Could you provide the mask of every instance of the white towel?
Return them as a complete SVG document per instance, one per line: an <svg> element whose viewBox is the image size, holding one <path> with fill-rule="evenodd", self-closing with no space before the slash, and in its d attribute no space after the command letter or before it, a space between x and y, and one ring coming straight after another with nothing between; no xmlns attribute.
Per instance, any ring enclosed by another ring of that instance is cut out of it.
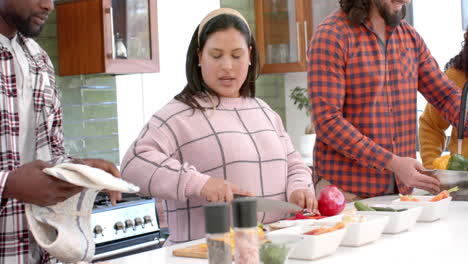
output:
<svg viewBox="0 0 468 264"><path fill-rule="evenodd" d="M76 185L86 187L83 191L56 205L44 207L30 204L26 204L26 216L31 232L39 245L53 256L63 262L70 263L81 261L90 261L94 255L95 247L93 235L90 224L90 218L95 198L99 190L105 189L115 191L133 193L140 191L138 187L121 179L115 177L103 170L79 164L63 163L54 167L43 169L45 173Z"/></svg>

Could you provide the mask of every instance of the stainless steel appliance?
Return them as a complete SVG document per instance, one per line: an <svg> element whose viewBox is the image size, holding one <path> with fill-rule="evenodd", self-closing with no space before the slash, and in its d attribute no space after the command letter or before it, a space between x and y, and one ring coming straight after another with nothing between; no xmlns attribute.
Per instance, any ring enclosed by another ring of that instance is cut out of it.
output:
<svg viewBox="0 0 468 264"><path fill-rule="evenodd" d="M438 178L441 184L441 190L448 190L458 185L459 190L455 192L450 194L454 201L468 201L468 171L441 170L424 170L423 173L429 175L434 176Z"/></svg>
<svg viewBox="0 0 468 264"><path fill-rule="evenodd" d="M99 193L95 201L93 211L91 217L91 225L96 246L95 256L93 261L110 259L158 248L164 243L167 231L161 230L158 218L156 202L154 199L146 198L142 198L132 194L122 194L122 199L116 206L112 206L108 197L103 193Z"/></svg>

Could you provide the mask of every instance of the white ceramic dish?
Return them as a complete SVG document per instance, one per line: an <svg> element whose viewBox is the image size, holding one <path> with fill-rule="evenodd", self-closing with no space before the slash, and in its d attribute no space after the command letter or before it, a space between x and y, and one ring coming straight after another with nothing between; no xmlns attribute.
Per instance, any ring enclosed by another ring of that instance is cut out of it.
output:
<svg viewBox="0 0 468 264"><path fill-rule="evenodd" d="M330 221L334 221L336 218L338 222L341 218L341 215L336 215L338 216L333 216L320 219L307 219L287 220L282 220L272 223L268 225L269 231L273 231L291 227L301 225L313 225L319 221L325 221L323 220Z"/></svg>
<svg viewBox="0 0 468 264"><path fill-rule="evenodd" d="M371 204L370 206L385 207L390 207L396 209L408 209L403 211L398 212L382 211L358 211L357 214L360 215L384 215L389 217L387 223L384 228L383 233L390 234L394 234L402 232L412 228L416 222L423 209L421 206L401 205L388 204L384 205Z"/></svg>
<svg viewBox="0 0 468 264"><path fill-rule="evenodd" d="M417 221L426 222L431 222L445 217L448 213L449 204L453 197L449 197L435 202L428 201L435 196L412 196L420 200L415 202L411 201L400 201L399 198L393 201L392 200L392 204L403 205L414 205L423 207L422 213L421 213Z"/></svg>
<svg viewBox="0 0 468 264"><path fill-rule="evenodd" d="M267 239L274 240L276 236L287 234L292 234L299 235L304 239L298 243L291 253L289 257L297 259L312 260L329 255L333 254L337 249L341 242L346 232L346 228L336 230L332 232L326 233L319 235L303 235L307 232L319 228L319 226L303 225L298 225L291 227L282 229L270 232L266 234Z"/></svg>
<svg viewBox="0 0 468 264"><path fill-rule="evenodd" d="M366 215L366 220L362 222L348 222L346 232L341 244L343 246L357 247L376 241L381 235L389 219L389 216L383 215ZM331 219L337 221L341 221L343 216L341 214L339 218ZM331 220L323 219L318 222L328 222Z"/></svg>

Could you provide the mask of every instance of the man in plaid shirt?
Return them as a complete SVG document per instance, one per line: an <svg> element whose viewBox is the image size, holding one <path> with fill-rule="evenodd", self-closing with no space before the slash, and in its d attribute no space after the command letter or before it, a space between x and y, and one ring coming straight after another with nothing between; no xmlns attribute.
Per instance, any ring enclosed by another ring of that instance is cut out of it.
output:
<svg viewBox="0 0 468 264"><path fill-rule="evenodd" d="M320 179L316 188L317 193L327 184L334 184L343 189L348 200L397 193L411 193L413 187L423 189L433 193L439 191L439 181L435 178L422 174L423 166L416 159L416 99L418 90L453 126L458 127L460 92L450 80L442 73L420 35L403 19L406 11L405 4L409 4L411 0L339 0L340 8L327 17L318 27L317 31L310 43L308 54L308 85L317 137L314 153L314 167Z"/></svg>
<svg viewBox="0 0 468 264"><path fill-rule="evenodd" d="M53 9L53 0L1 0L0 5L0 200L0 263L51 263L55 261L38 247L29 231L24 212L24 202L43 206L56 204L81 191L81 187L75 186L42 173L43 168L50 167L55 163L72 159L66 155L62 142L62 116L55 83L55 77L53 67L48 56L31 37L38 36L49 14ZM105 170L119 178L119 173L112 163L98 159L85 159L78 162ZM117 194L112 192L111 199L115 201Z"/></svg>

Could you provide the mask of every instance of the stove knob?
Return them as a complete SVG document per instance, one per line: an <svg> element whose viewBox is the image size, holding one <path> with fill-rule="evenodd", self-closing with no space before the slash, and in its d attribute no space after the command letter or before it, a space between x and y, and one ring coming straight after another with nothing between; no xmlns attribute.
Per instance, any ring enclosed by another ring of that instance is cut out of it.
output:
<svg viewBox="0 0 468 264"><path fill-rule="evenodd" d="M125 227L126 229L131 228L135 229L134 228L134 223L131 219L127 219L125 222Z"/></svg>
<svg viewBox="0 0 468 264"><path fill-rule="evenodd" d="M135 225L136 226L138 226L143 224L143 221L141 217L137 217L134 219Z"/></svg>
<svg viewBox="0 0 468 264"><path fill-rule="evenodd" d="M119 221L115 223L114 228L116 231L123 230L124 228L124 226L122 222L120 221Z"/></svg>
<svg viewBox="0 0 468 264"><path fill-rule="evenodd" d="M101 225L96 225L93 230L94 234L97 235L101 234L103 233L103 229Z"/></svg>
<svg viewBox="0 0 468 264"><path fill-rule="evenodd" d="M146 215L145 217L144 215L144 222L145 224L149 224L153 225L152 221L152 217L150 215Z"/></svg>

